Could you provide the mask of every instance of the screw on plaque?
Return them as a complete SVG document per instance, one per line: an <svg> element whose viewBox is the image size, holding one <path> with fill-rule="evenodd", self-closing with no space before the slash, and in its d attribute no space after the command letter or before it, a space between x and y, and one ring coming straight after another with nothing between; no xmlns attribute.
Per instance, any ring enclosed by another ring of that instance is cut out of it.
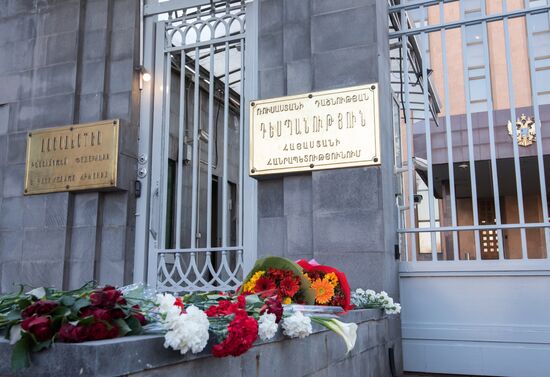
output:
<svg viewBox="0 0 550 377"><path fill-rule="evenodd" d="M255 106L255 102L251 102L250 106L251 104L251 107L253 107Z"/></svg>
<svg viewBox="0 0 550 377"><path fill-rule="evenodd" d="M375 162L378 162L378 158L374 157L376 158L373 158L374 163Z"/></svg>
<svg viewBox="0 0 550 377"><path fill-rule="evenodd" d="M253 175L256 171L256 169L254 168L253 169L252 167L251 172Z"/></svg>
<svg viewBox="0 0 550 377"><path fill-rule="evenodd" d="M372 85L371 88L373 90L377 87L374 85Z"/></svg>
<svg viewBox="0 0 550 377"><path fill-rule="evenodd" d="M72 127L71 126L69 130L72 131L75 129Z"/></svg>
<svg viewBox="0 0 550 377"><path fill-rule="evenodd" d="M312 99L311 98L314 96L312 94L308 94L308 98Z"/></svg>
<svg viewBox="0 0 550 377"><path fill-rule="evenodd" d="M114 180L111 180L110 183L112 185L114 185Z"/></svg>
<svg viewBox="0 0 550 377"><path fill-rule="evenodd" d="M32 137L32 133L30 133L29 132L28 137Z"/></svg>
<svg viewBox="0 0 550 377"><path fill-rule="evenodd" d="M314 168L314 164L310 164L309 166L310 168Z"/></svg>
<svg viewBox="0 0 550 377"><path fill-rule="evenodd" d="M116 125L117 123L117 121L115 120L113 120L113 125Z"/></svg>
<svg viewBox="0 0 550 377"><path fill-rule="evenodd" d="M71 187L68 185L66 185L65 188L68 189Z"/></svg>
<svg viewBox="0 0 550 377"><path fill-rule="evenodd" d="M27 193L28 193L28 189L25 189L24 192Z"/></svg>

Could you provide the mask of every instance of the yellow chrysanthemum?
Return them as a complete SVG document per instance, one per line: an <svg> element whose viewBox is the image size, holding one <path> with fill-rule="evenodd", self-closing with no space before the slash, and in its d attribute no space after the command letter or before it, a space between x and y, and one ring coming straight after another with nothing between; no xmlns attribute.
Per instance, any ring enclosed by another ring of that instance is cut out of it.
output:
<svg viewBox="0 0 550 377"><path fill-rule="evenodd" d="M244 284L243 289L244 292L253 292L256 285L257 280L265 274L265 271L259 270L261 271L258 271L253 275L249 281Z"/></svg>
<svg viewBox="0 0 550 377"><path fill-rule="evenodd" d="M333 287L336 287L338 284L338 278L334 272L330 272L324 276L324 279L328 281Z"/></svg>
<svg viewBox="0 0 550 377"><path fill-rule="evenodd" d="M307 273L303 273L304 277L306 277L311 284L312 280Z"/></svg>
<svg viewBox="0 0 550 377"><path fill-rule="evenodd" d="M319 304L327 304L334 295L334 288L328 280L322 279L324 280L318 279L311 284L311 287L315 290L316 294L315 301Z"/></svg>
<svg viewBox="0 0 550 377"><path fill-rule="evenodd" d="M282 300L282 304L289 305L287 304L291 304L291 298L289 297L285 297L283 301Z"/></svg>

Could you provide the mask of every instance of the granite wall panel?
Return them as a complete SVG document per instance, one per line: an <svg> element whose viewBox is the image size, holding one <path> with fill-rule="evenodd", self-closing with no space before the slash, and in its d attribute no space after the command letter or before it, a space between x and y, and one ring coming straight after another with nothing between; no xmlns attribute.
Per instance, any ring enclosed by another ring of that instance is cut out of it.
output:
<svg viewBox="0 0 550 377"><path fill-rule="evenodd" d="M133 192L127 191L135 177L135 163L137 152L137 104L139 100L135 70L138 54L138 2L127 0L27 0L0 0L0 75L4 83L0 90L0 292L11 291L16 283L54 286L58 288L74 288L91 279L118 284L132 281L134 221L132 214L135 203ZM101 120L111 118L121 118L121 148L124 152L119 168L123 190L115 192L46 194L29 197L23 196L24 162L27 132L34 129ZM116 282L113 276L120 276Z"/></svg>

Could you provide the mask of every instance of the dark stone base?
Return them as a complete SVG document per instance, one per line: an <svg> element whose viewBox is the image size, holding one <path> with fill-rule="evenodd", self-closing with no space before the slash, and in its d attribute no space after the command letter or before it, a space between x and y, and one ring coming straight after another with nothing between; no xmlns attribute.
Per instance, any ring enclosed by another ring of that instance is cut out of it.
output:
<svg viewBox="0 0 550 377"><path fill-rule="evenodd" d="M185 355L163 348L163 336L139 336L74 344L56 344L49 350L32 355L32 366L17 375L38 377L43 376L190 376L198 377L217 376L249 376L282 377L307 376L314 377L345 376L378 377L391 376L389 353L390 347L395 347L395 357L400 359L400 344L394 344L390 341L388 319L379 309L354 310L343 318L345 322L354 322L358 324L358 336L355 348L347 355L343 341L335 334L318 325L314 325L314 333L305 339L290 339L279 334L269 342L260 342L241 357L213 358L208 349L197 355L189 353ZM10 371L11 346L3 340L0 344L0 376L12 375ZM400 360L395 360L397 366L401 365Z"/></svg>

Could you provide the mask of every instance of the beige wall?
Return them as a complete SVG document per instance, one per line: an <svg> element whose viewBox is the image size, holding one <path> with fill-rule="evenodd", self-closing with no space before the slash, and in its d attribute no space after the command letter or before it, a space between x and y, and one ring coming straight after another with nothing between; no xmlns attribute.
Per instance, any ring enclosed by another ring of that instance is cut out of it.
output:
<svg viewBox="0 0 550 377"><path fill-rule="evenodd" d="M525 22L524 18L516 18L509 21L509 27L512 68L512 75L514 86L516 107L531 105L531 93ZM504 27L502 21L488 23L488 35L493 105L494 109L509 109L508 83L505 50ZM462 55L461 29L446 30L447 65L448 81L450 97L449 102L451 116L466 113L464 85L464 71ZM439 116L445 115L444 96L441 33L430 33L430 55L433 81L440 99L443 110ZM460 20L460 14L459 1L444 5L444 15L446 23ZM491 0L486 2L487 6L487 14L498 14L502 12L502 0ZM433 6L428 10L429 24L439 24L439 7ZM523 0L507 0L508 11L523 8Z"/></svg>

